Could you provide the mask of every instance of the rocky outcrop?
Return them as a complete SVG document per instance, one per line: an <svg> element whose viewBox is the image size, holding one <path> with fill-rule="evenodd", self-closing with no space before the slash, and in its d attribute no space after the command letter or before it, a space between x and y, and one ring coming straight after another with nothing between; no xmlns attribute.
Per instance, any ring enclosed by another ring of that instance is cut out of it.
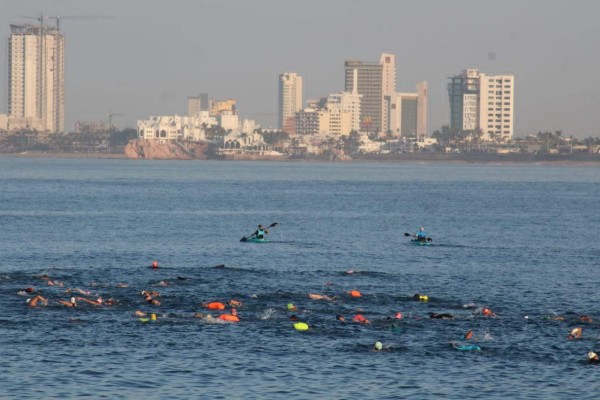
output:
<svg viewBox="0 0 600 400"><path fill-rule="evenodd" d="M185 142L167 141L136 139L131 141L125 146L124 153L128 158L137 159L179 159L183 160L190 159L207 159L208 144L192 142Z"/></svg>

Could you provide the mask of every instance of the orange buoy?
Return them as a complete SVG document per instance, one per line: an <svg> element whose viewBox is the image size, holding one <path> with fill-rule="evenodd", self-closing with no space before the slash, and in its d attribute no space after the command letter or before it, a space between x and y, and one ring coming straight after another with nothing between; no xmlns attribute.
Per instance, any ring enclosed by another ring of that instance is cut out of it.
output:
<svg viewBox="0 0 600 400"><path fill-rule="evenodd" d="M352 290L347 293L352 297L361 297L361 295L360 291L356 290Z"/></svg>
<svg viewBox="0 0 600 400"><path fill-rule="evenodd" d="M221 310L225 309L225 304L224 304L220 302L211 302L207 304L206 303L205 307L212 310Z"/></svg>
<svg viewBox="0 0 600 400"><path fill-rule="evenodd" d="M237 316L229 314L221 314L220 316L219 314L219 319L230 322L239 322L239 318Z"/></svg>

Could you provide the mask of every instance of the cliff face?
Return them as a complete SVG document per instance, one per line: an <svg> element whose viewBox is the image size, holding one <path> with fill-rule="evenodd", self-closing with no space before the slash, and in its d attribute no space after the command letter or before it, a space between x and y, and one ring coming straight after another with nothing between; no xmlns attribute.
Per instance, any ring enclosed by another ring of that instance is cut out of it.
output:
<svg viewBox="0 0 600 400"><path fill-rule="evenodd" d="M137 159L179 159L183 160L190 159L206 159L208 146L207 144L168 141L161 143L156 140L135 139L131 141L125 146L124 153L128 158Z"/></svg>

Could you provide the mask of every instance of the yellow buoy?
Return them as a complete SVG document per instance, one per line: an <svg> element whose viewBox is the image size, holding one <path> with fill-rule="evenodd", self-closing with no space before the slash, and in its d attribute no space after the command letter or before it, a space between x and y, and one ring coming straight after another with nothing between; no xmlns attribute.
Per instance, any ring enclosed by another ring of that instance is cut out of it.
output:
<svg viewBox="0 0 600 400"><path fill-rule="evenodd" d="M309 329L309 325L303 322L297 322L294 324L294 328L299 331L305 331Z"/></svg>

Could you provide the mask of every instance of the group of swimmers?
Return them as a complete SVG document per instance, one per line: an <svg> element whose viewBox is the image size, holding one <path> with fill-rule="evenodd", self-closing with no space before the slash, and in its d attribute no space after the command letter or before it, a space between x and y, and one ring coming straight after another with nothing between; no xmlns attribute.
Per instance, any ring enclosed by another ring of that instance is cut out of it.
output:
<svg viewBox="0 0 600 400"><path fill-rule="evenodd" d="M207 311L195 312L192 317L208 322L237 323L241 321L238 310L243 307L241 300L231 299L227 301L209 301L200 305ZM91 306L112 306L118 303L114 298L104 299L90 291L77 288L65 288L64 293L68 299L60 298L55 299L56 304L69 308L76 308L82 303ZM308 293L307 298L314 301L343 301L347 299L355 299L363 296L359 290L353 289L335 296L318 293ZM18 292L21 296L31 296L26 299L27 306L31 308L49 306L49 299L41 295L41 291L29 287ZM292 303L288 303L285 308L290 314L288 318L298 331L305 331L310 329L309 324L301 319L302 311ZM372 324L364 311L359 309L347 320L345 316L338 313L334 318L340 323L352 323L366 325ZM157 290L143 290L139 293L147 307L161 307L160 294ZM473 337L473 331L469 330L463 337L464 342L450 342L455 349L462 350L482 350L478 345L467 344ZM156 312L137 310L133 314L142 322L158 322L158 316ZM498 316L489 307L475 307L474 313L483 317L494 318ZM41 279L48 286L59 288L65 287L63 282L53 279L46 275L41 275ZM429 312L429 319L450 320L456 319L454 314ZM582 339L583 328L579 326L572 329L567 336L569 340ZM406 318L402 312L396 312L386 317L384 322L400 320ZM417 293L412 296L413 301L425 303L429 302L429 296L421 293ZM600 360L595 351L588 351L588 362L592 364L600 364ZM371 349L376 352L390 350L389 346L385 346L378 340ZM586 315L581 315L577 320L582 323L591 323L593 319ZM154 260L149 267L153 270L159 270L159 264ZM563 321L565 317L553 316L547 318L559 321ZM115 285L120 288L126 288L130 286L122 282ZM160 281L159 286L168 286L167 281ZM349 270L346 274L352 274L357 271ZM324 286L332 286L332 282L327 282ZM187 279L182 277L178 279Z"/></svg>

